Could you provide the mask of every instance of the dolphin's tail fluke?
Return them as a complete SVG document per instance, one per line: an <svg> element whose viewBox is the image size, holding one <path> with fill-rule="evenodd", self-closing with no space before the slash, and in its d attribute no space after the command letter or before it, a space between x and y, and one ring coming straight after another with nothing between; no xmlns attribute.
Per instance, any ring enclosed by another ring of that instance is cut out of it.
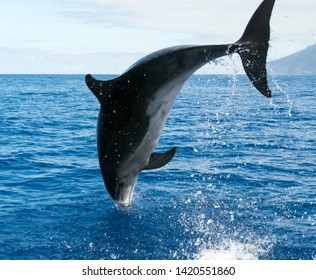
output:
<svg viewBox="0 0 316 280"><path fill-rule="evenodd" d="M272 95L268 85L267 78L266 63L270 37L270 20L275 0L264 0L258 8L250 20L240 40L236 42L237 47L235 51L240 55L244 69L253 85L266 97L271 97Z"/></svg>

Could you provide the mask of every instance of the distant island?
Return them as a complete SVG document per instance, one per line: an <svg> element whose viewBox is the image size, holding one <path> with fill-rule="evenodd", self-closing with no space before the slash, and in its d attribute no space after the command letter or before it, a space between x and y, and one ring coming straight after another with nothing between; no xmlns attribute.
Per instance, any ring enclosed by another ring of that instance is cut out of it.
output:
<svg viewBox="0 0 316 280"><path fill-rule="evenodd" d="M277 74L284 75L316 75L316 44L311 46L310 46L303 50L293 54L277 60L270 62L271 69Z"/></svg>

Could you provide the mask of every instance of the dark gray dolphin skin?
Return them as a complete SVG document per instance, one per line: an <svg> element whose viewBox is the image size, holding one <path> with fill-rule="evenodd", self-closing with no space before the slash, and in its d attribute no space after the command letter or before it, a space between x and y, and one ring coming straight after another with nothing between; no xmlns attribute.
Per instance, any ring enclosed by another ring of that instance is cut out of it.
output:
<svg viewBox="0 0 316 280"><path fill-rule="evenodd" d="M125 72L117 78L106 81L95 80L91 75L86 75L86 84L100 102L100 109L97 127L97 141L99 161L105 185L110 195L121 206L131 206L133 192L139 175L141 171L160 168L167 164L175 155L176 147L162 154L153 153L170 111L177 96L186 81L194 72L207 63L217 58L237 52L241 57L244 69L253 85L266 97L272 97L267 81L266 62L270 36L270 19L275 0L264 0L250 20L240 40L235 43L222 45L186 46L179 46L163 49L147 56L134 64Z"/></svg>

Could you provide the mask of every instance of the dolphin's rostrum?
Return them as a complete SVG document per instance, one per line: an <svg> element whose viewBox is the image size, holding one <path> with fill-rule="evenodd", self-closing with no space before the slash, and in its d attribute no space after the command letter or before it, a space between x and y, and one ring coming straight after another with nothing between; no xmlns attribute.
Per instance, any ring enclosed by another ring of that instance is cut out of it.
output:
<svg viewBox="0 0 316 280"><path fill-rule="evenodd" d="M253 84L265 97L271 97L271 92L267 84L266 61L270 35L270 19L275 0L264 0L251 18L242 37L236 43L223 45L185 46L172 47L158 51L145 57L133 65L125 72L114 80L102 81L96 80L90 75L86 75L86 82L89 88L100 102L100 109L97 127L97 140L99 161L104 182L111 197L120 205L127 206L131 205L133 193L139 173L145 170L160 168L168 163L175 155L176 147L162 154L153 153L172 106L185 81L199 68L217 58L234 53L240 54L245 71Z"/></svg>

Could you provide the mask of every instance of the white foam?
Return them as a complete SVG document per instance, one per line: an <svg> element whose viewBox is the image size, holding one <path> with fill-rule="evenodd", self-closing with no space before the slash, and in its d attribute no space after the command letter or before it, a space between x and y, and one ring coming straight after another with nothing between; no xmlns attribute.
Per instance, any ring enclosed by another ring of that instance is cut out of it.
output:
<svg viewBox="0 0 316 280"><path fill-rule="evenodd" d="M266 240L258 240L258 244L246 243L242 243L237 241L231 240L225 240L218 246L214 248L207 248L203 249L197 254L196 259L199 260L258 260L260 256L264 255L270 250L270 246L267 246L268 244Z"/></svg>

